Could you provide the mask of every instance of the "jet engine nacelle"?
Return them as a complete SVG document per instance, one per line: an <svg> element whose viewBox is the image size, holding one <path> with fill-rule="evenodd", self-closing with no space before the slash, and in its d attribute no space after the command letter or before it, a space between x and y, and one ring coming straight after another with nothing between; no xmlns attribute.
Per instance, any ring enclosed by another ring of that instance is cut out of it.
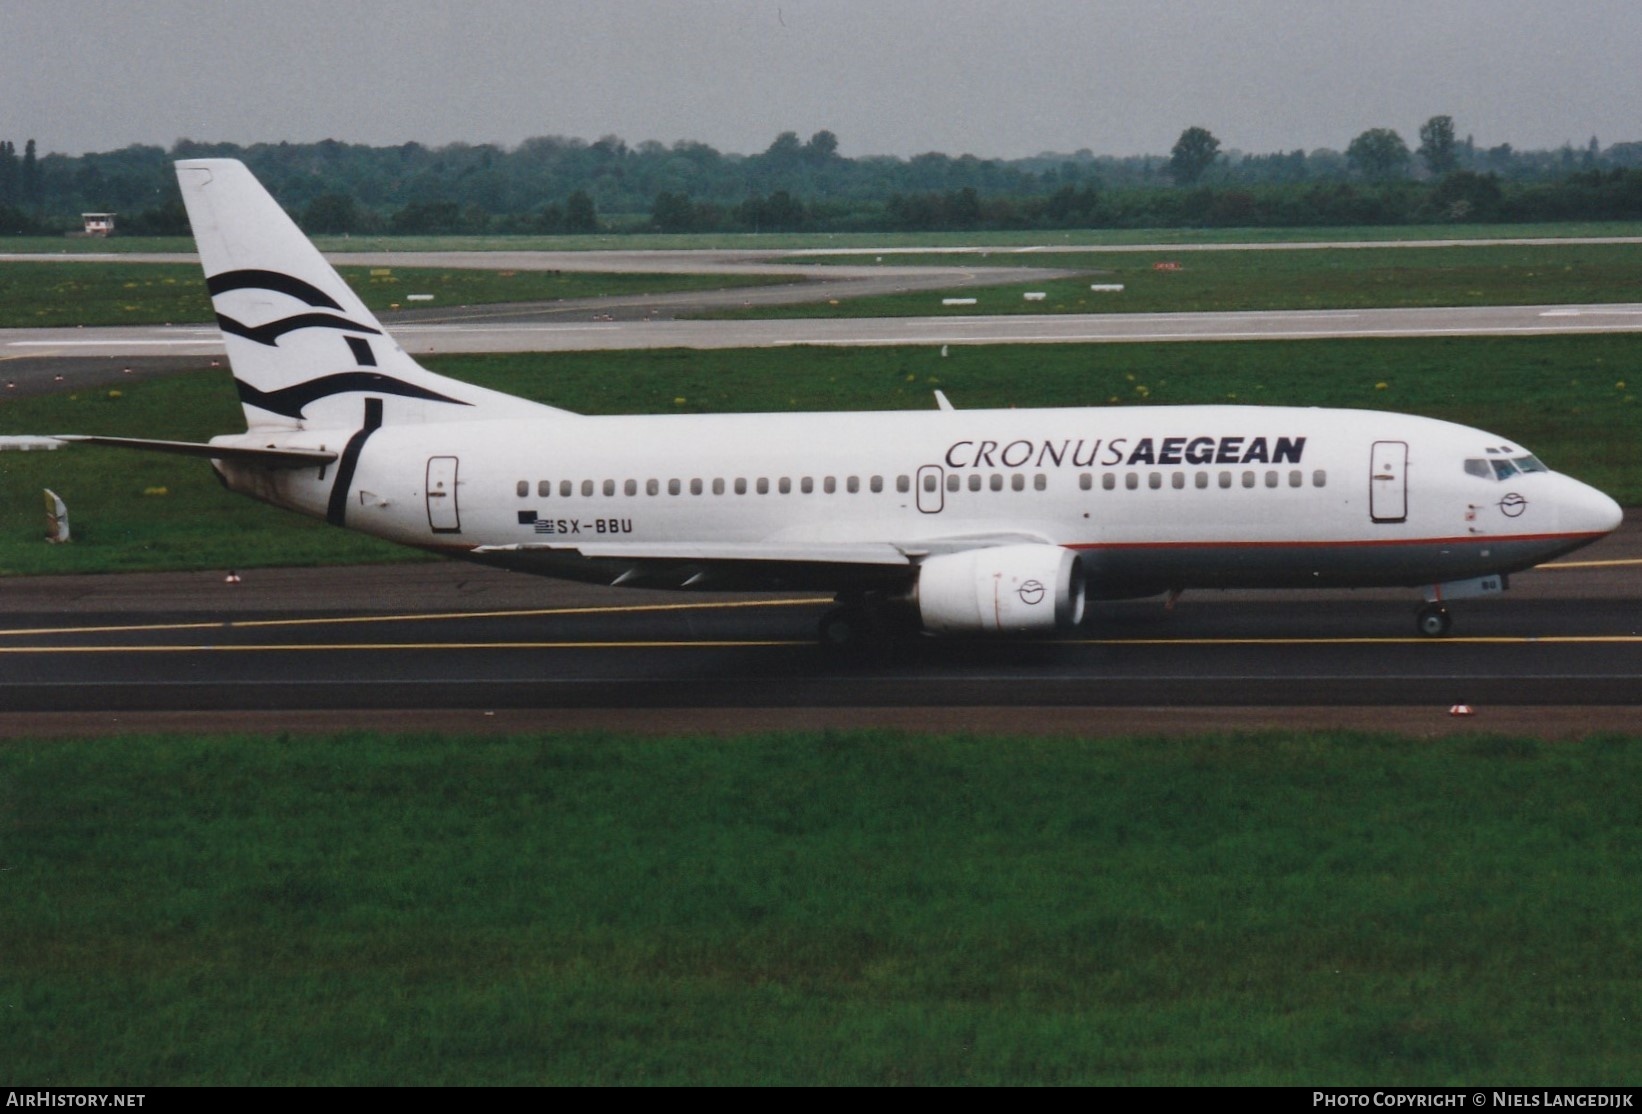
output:
<svg viewBox="0 0 1642 1114"><path fill-rule="evenodd" d="M1048 544L1021 544L977 549L926 558L921 564L915 593L922 626L931 632L945 634L1003 633L1053 630L1078 625L1083 615L1085 592L1080 557L1071 550Z"/></svg>

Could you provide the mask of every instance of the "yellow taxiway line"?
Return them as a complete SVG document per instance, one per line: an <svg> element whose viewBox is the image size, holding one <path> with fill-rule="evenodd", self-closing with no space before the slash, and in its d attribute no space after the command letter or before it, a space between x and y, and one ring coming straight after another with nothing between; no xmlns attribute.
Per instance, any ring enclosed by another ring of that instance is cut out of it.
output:
<svg viewBox="0 0 1642 1114"><path fill-rule="evenodd" d="M1606 560L1567 562L1561 562L1536 566L1532 571L1549 571L1638 566L1642 566L1642 559L1612 559Z"/></svg>
<svg viewBox="0 0 1642 1114"><path fill-rule="evenodd" d="M280 619L240 620L229 619L180 623L132 624L97 626L1 629L0 637L120 633L142 633L170 631L248 629L496 618L519 618L605 614L651 613L700 609L724 610L767 607L813 606L831 602L828 598L817 597L805 599L722 601L701 601L685 603L429 613Z"/></svg>

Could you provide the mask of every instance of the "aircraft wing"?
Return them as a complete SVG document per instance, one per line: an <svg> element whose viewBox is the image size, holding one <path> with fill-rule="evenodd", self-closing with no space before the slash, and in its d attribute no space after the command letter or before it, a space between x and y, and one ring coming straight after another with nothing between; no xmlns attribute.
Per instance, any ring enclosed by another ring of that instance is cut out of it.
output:
<svg viewBox="0 0 1642 1114"><path fill-rule="evenodd" d="M46 440L60 443L100 445L200 457L281 468L315 467L337 461L339 454L331 451L249 446L229 446L200 443L93 435L70 435L64 434L45 439L33 438L25 439L34 442Z"/></svg>
<svg viewBox="0 0 1642 1114"><path fill-rule="evenodd" d="M859 543L827 544L650 542L646 543L610 542L580 543L525 543L476 547L474 553L574 553L590 559L696 562L759 562L841 564L895 567L908 567L913 561L893 545L885 543Z"/></svg>
<svg viewBox="0 0 1642 1114"><path fill-rule="evenodd" d="M988 534L898 542L632 542L620 541L542 542L479 546L474 553L575 553L590 559L708 562L741 562L834 564L906 568L927 556L979 548L1026 543L1048 543L1044 537L1024 534Z"/></svg>

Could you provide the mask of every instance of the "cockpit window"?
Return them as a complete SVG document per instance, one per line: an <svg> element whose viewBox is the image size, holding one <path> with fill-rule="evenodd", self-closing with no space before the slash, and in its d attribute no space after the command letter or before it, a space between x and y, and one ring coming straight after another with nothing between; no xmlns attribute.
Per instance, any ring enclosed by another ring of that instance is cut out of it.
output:
<svg viewBox="0 0 1642 1114"><path fill-rule="evenodd" d="M1543 472L1551 471L1536 457L1530 454L1507 459L1498 457L1485 459L1481 458L1466 459L1464 463L1465 472L1470 475L1489 480L1503 481L1520 473Z"/></svg>

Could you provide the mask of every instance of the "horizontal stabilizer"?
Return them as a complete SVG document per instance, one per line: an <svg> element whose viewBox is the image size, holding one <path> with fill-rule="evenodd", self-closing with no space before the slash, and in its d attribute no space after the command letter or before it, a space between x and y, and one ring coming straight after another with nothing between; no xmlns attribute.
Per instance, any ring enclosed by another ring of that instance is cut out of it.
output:
<svg viewBox="0 0 1642 1114"><path fill-rule="evenodd" d="M317 467L336 461L339 454L331 451L264 447L229 446L200 443L90 435L56 435L53 439L60 442L98 445L192 456L279 468Z"/></svg>

